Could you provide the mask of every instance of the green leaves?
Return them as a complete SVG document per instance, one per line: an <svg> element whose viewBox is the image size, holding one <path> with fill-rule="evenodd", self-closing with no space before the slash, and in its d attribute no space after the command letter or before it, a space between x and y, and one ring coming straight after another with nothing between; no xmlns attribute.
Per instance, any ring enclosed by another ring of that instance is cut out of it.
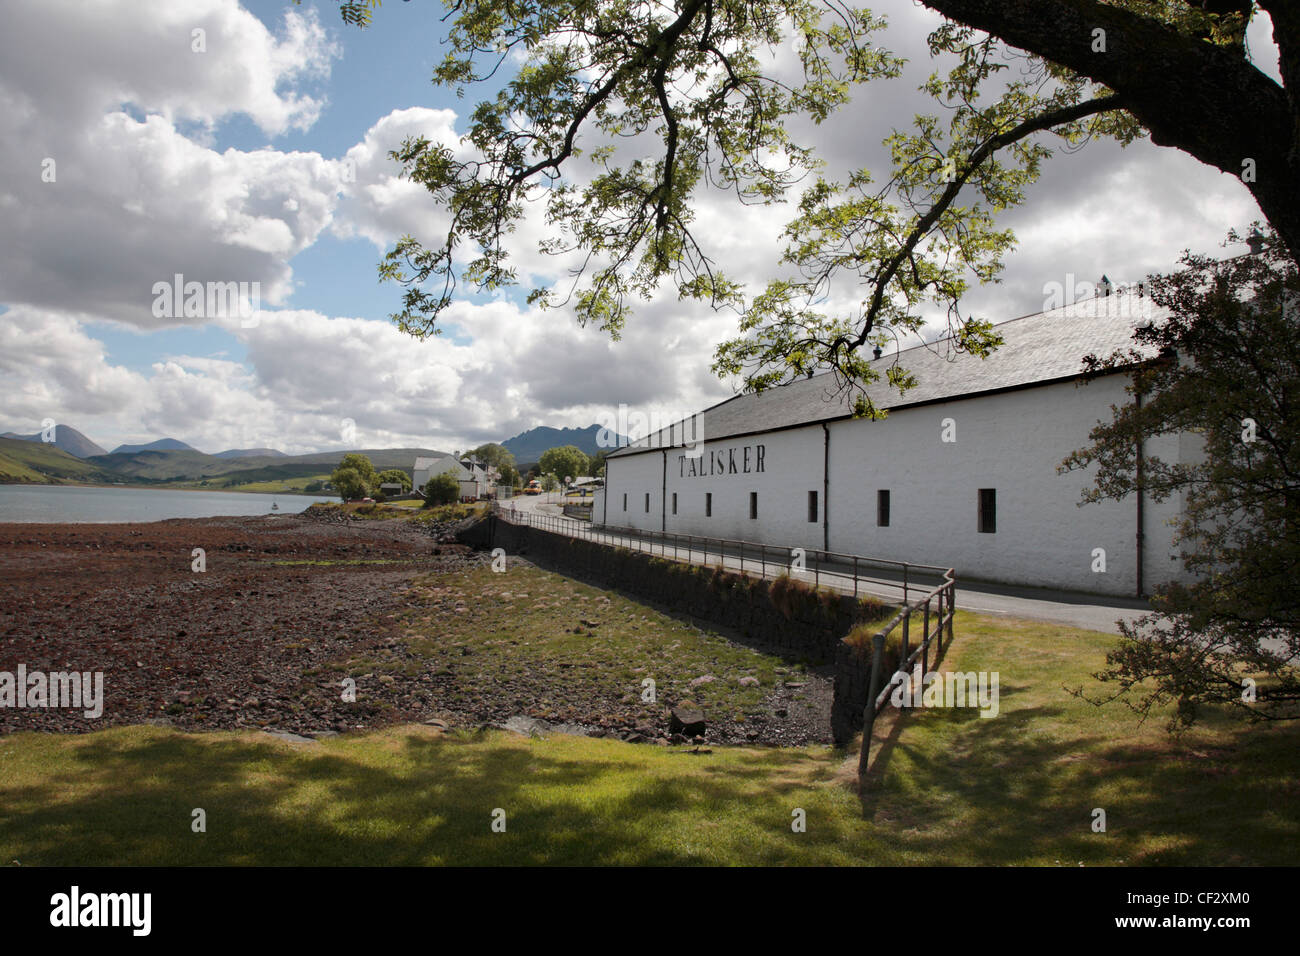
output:
<svg viewBox="0 0 1300 956"><path fill-rule="evenodd" d="M790 140L786 120L804 114L820 122L847 99L852 84L876 76L896 76L899 62L865 42L883 23L867 11L845 10L831 18L820 4L799 0L686 0L674 6L628 0L557 3L466 0L450 4L449 53L435 71L434 81L463 93L467 85L494 75L509 62L514 74L497 96L478 104L459 150L412 140L390 155L450 211L450 223L440 245L428 249L415 237L404 237L381 262L380 277L406 286L402 310L393 316L399 327L419 337L434 332L460 281L481 292L515 283L504 245L531 202L541 201L552 233L541 245L546 254L578 257L571 289L533 288L528 301L551 307L572 306L578 318L618 336L635 301L653 295L665 279L676 282L681 293L719 304L739 305L739 289L714 264L693 233L692 195L706 186L731 190L740 202L774 203L818 164L810 148ZM794 29L805 39L799 48L804 82L793 85L766 73L763 57ZM628 145L656 141L657 156L628 158ZM588 164L574 168L586 144Z"/></svg>
<svg viewBox="0 0 1300 956"><path fill-rule="evenodd" d="M1150 680L1130 704L1143 713L1169 700L1182 702L1175 724L1190 725L1198 703L1224 703L1243 708L1255 717L1300 717L1300 678L1292 662L1300 651L1300 607L1294 582L1300 563L1300 357L1300 276L1275 233L1269 233L1263 253L1219 261L1185 254L1185 270L1152 280L1151 299L1173 311L1167 323L1137 329L1134 348L1114 355L1088 357L1092 375L1133 368L1132 400L1091 433L1092 444L1065 459L1060 470L1094 469L1095 484L1084 500L1120 499L1139 492L1156 501L1175 498L1183 504L1178 534L1185 568L1196 576L1190 583L1161 588L1153 602L1161 612L1123 630L1128 641L1110 657L1102 679L1126 689ZM1161 436L1176 436L1175 456L1158 457L1148 451ZM1258 701L1243 701L1240 680L1247 675L1260 681ZM1230 244L1243 238L1230 232Z"/></svg>
<svg viewBox="0 0 1300 956"><path fill-rule="evenodd" d="M737 336L717 347L714 371L741 377L745 389L764 389L817 369L835 371L844 387L863 393L865 414L876 414L863 390L879 375L862 351L913 337L931 320L945 318L957 349L984 356L997 344L987 320L962 313L960 303L971 282L996 281L1016 237L997 225L998 214L1020 203L1052 153L1051 137L1071 149L1100 134L1128 141L1141 132L1118 98L1065 68L1008 50L1000 41L954 23L931 34L930 50L945 63L922 87L942 109L884 137L891 155L891 173L877 184L869 169L852 170L842 184L818 177L820 163L810 145L794 141L792 119L826 120L860 82L898 76L903 62L870 42L885 22L868 10L801 0L681 0L671 5L632 0L545 2L449 1L449 50L433 78L463 94L470 84L510 71L502 89L475 105L463 141L454 147L412 138L390 155L448 211L447 229L436 245L405 235L380 263L380 278L404 286L402 309L391 318L416 337L434 333L460 282L477 292L500 290L519 281L508 251L511 236L534 204L540 204L549 230L539 249L571 266L571 284L531 288L527 301L548 308L571 308L577 319L619 337L633 307L672 282L680 295L742 313ZM786 233L784 264L789 271L751 299L696 236L694 200L707 191L726 190L740 203L781 203L798 187L803 193ZM793 82L772 65L773 50L796 51L802 76ZM862 291L856 307L844 306L846 283ZM893 374L900 389L911 381L905 373Z"/></svg>

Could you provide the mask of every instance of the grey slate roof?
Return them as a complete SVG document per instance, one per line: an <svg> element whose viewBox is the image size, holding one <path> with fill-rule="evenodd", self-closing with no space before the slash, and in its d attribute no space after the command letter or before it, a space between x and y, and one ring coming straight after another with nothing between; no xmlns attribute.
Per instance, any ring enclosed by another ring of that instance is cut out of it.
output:
<svg viewBox="0 0 1300 956"><path fill-rule="evenodd" d="M953 351L950 338L885 356L872 363L882 374L881 380L867 387L867 393L878 408L896 409L918 404L971 397L1000 390L1069 379L1081 374L1083 357L1089 354L1105 355L1133 346L1132 330L1151 321L1161 321L1168 315L1147 298L1130 293L1103 296L994 325L1005 341L986 360ZM706 441L851 417L851 397L838 393L834 375L825 373L756 394L737 395L699 413L695 424ZM613 452L610 458L683 443L679 424L670 443L666 429ZM901 395L887 384L883 371L896 362L915 375L918 385Z"/></svg>

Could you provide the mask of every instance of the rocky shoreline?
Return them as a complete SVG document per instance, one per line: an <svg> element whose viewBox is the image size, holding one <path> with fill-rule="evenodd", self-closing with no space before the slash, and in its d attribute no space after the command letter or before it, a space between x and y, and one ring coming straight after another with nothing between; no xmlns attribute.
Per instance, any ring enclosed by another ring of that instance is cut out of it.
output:
<svg viewBox="0 0 1300 956"><path fill-rule="evenodd" d="M356 518L336 509L310 509L302 514L243 518L177 519L145 524L0 524L0 672L103 672L103 713L93 720L72 708L0 706L0 734L30 731L85 733L116 725L159 723L186 730L259 729L293 737L315 737L400 723L425 722L445 727L493 725L529 732L575 730L639 741L684 742L685 735L670 736L667 712L661 726L621 726L594 701L578 727L553 727L524 715L507 719L503 701L483 701L481 708L440 708L437 680L409 652L401 620L421 600L410 585L423 575L455 572L490 562L491 556L453 542L454 524ZM815 715L786 722L781 700L772 699L774 715L756 740L754 723L733 742L797 744L823 738ZM358 661L409 661L410 669L357 674L357 699L347 700L340 683ZM710 728L709 742L730 742L729 735ZM196 570L195 549L202 549L205 570Z"/></svg>

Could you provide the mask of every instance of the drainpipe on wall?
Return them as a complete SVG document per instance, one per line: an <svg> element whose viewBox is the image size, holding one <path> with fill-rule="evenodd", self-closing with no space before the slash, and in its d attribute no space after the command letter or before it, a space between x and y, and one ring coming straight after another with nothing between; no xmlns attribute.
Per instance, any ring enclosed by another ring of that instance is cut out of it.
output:
<svg viewBox="0 0 1300 956"><path fill-rule="evenodd" d="M1144 594L1143 568L1144 564L1144 489L1143 485L1144 469L1143 462L1144 444L1139 430L1136 448L1137 455L1136 464L1136 596L1140 599ZM1139 418L1142 405L1142 394L1136 391L1135 397Z"/></svg>
<svg viewBox="0 0 1300 956"><path fill-rule="evenodd" d="M666 534L666 502L667 498L666 485L667 463L667 450L663 448L663 474L661 496L661 532Z"/></svg>
<svg viewBox="0 0 1300 956"><path fill-rule="evenodd" d="M823 421L822 426L824 434L823 490L822 513L823 535L823 550L829 551L829 526L828 522L829 504L829 426Z"/></svg>
<svg viewBox="0 0 1300 956"><path fill-rule="evenodd" d="M602 525L607 527L607 514L608 498L611 490L610 477L611 463L608 456L605 461L605 467L606 473L605 478L604 493L602 497Z"/></svg>

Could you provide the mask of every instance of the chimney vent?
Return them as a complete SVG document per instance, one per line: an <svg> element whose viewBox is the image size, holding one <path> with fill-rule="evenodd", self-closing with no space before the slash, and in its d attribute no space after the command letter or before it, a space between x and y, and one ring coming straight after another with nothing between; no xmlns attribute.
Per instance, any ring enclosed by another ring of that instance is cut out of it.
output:
<svg viewBox="0 0 1300 956"><path fill-rule="evenodd" d="M874 359L880 359L882 354L882 349L878 346L873 348L873 355Z"/></svg>
<svg viewBox="0 0 1300 956"><path fill-rule="evenodd" d="M1264 237L1257 228L1253 228L1246 241L1249 248L1249 254L1258 254L1264 249Z"/></svg>

